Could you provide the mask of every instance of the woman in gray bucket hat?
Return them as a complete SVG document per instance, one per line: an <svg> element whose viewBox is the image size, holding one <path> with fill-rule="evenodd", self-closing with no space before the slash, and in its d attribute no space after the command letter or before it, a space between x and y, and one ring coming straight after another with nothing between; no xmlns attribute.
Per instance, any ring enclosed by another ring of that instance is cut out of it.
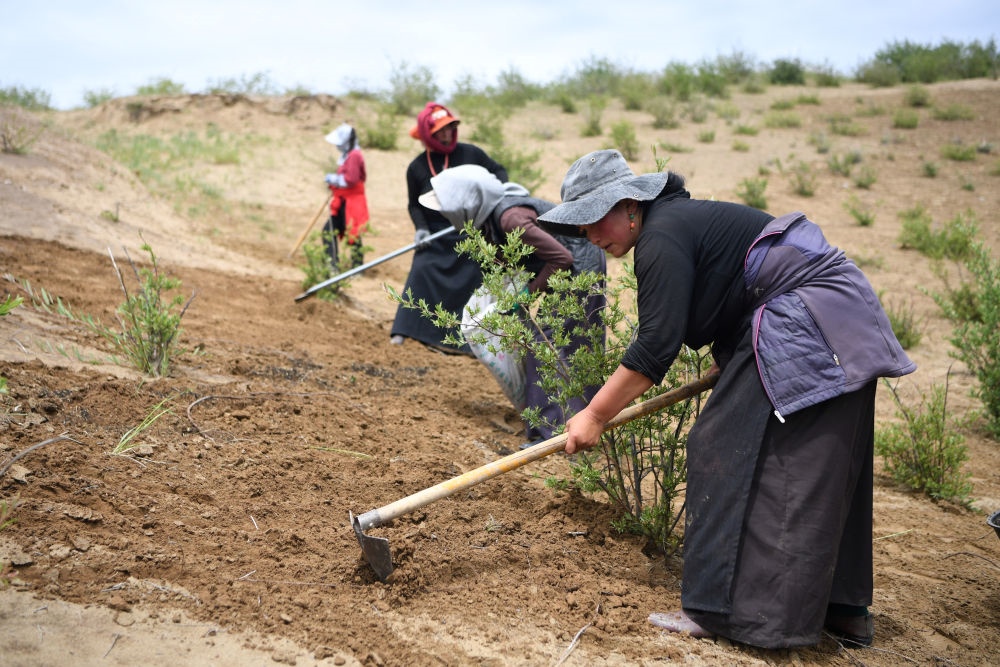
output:
<svg viewBox="0 0 1000 667"><path fill-rule="evenodd" d="M594 244L618 258L632 251L637 285L638 327L618 367L585 408L567 422L567 454L597 445L605 423L663 378L683 344L698 349L709 345L720 377L688 437L682 610L649 615L653 625L702 637L716 635L769 649L817 644L825 631L848 646L872 643L872 481L876 378L901 376L916 369L897 341L873 288L855 264L827 242L819 227L798 212L778 217L738 203L692 199L681 176L671 173L635 175L618 151L606 150L588 154L571 165L562 186L562 204L538 217L544 224L576 226Z"/></svg>

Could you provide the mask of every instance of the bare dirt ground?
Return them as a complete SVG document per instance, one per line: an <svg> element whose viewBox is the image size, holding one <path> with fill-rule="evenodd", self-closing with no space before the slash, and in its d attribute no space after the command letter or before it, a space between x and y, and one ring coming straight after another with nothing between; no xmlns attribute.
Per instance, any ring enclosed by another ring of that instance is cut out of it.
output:
<svg viewBox="0 0 1000 667"><path fill-rule="evenodd" d="M24 305L0 321L0 374L10 382L0 425L0 467L19 457L0 477L0 500L20 499L15 524L0 532L0 559L12 584L0 592L0 661L5 665L660 665L994 665L1000 662L1000 545L984 514L1000 507L1000 447L975 425L965 429L974 510L936 503L897 487L879 472L875 491L875 645L847 652L829 637L813 648L775 652L663 633L646 622L649 612L679 608L680 559L648 559L639 540L610 529L611 510L601 498L545 489L544 478L568 471L558 454L421 509L371 533L389 538L398 569L388 583L379 582L362 556L347 515L371 510L496 459L521 443L521 422L485 369L472 359L387 343L394 308L382 285L402 286L410 262L406 255L351 281L341 301L292 300L301 290L300 257L286 256L326 195L321 178L331 152L322 135L337 123L370 121L365 107L326 97L279 100L186 96L36 116L46 129L26 156L0 155L0 272L58 297L78 312L110 323L122 296L107 252L143 261L142 238L152 246L165 270L198 294L183 319L185 353L167 378L149 379L110 359L105 344L78 322ZM949 404L957 417L974 409L972 376L949 357L949 328L926 291L942 288L927 259L898 247L899 212L921 202L940 224L969 209L976 215L983 239L999 252L997 150L965 163L940 158L943 144L1000 143L1000 83L982 80L931 86L933 104L968 106L976 118L945 123L921 108L918 130L893 130L891 113L902 105L903 90L773 88L764 95L733 95L740 123L762 128L756 136L739 135L714 113L706 123L655 131L647 114L608 108L605 127L626 117L636 125L640 147L666 142L691 152L660 150L696 196L735 200L738 184L769 165L768 209L776 214L803 209L840 246L860 261L888 305L913 307L924 337L910 352L921 369L900 382L901 395L914 401L951 371ZM209 128L242 138L239 162L190 164L178 173L217 192L208 209L188 199L155 197L129 169L92 146L107 131L168 137ZM539 150L546 181L535 194L556 201L561 178L574 158L607 144L607 137L580 138L581 118L533 104L508 121L507 140L523 151ZM371 260L411 242L413 230L405 211L404 167L418 150L402 123L399 151L368 151ZM826 159L858 149L878 175L869 191L831 174ZM798 104L799 128L766 129L762 120L773 100L815 94L821 104ZM172 411L143 432L138 456L111 456L115 444L166 398ZM782 170L801 160L811 164L818 180L815 197L797 197ZM852 194L876 213L874 226L860 227L843 207ZM866 130L861 136L833 135L828 119L844 115ZM880 388L879 421L896 419L891 397ZM809 139L822 131L832 142L831 154L819 154ZM653 171L653 155L642 149L635 171ZM924 161L939 163L937 178L922 176ZM4 282L6 292L24 294L18 283ZM714 142L697 140L714 129Z"/></svg>

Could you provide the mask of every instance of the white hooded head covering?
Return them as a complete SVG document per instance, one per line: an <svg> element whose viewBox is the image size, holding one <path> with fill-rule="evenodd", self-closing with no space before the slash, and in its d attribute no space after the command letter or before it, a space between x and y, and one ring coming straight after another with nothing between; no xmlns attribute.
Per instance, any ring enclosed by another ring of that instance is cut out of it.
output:
<svg viewBox="0 0 1000 667"><path fill-rule="evenodd" d="M472 220L476 229L481 229L502 199L507 196L527 196L529 191L518 183L502 183L497 177L482 166L469 164L452 167L431 178L432 191L420 196L419 200L422 205L441 212L457 230L463 230L465 222Z"/></svg>
<svg viewBox="0 0 1000 667"><path fill-rule="evenodd" d="M341 154L339 161L342 164L350 151L360 147L357 138L356 133L351 125L344 123L325 136L325 140L329 143L337 147Z"/></svg>

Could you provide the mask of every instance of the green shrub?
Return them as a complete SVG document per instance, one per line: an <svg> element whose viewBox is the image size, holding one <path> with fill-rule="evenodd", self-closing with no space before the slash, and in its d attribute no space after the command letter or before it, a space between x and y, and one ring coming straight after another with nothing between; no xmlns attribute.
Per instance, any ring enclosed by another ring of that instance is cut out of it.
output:
<svg viewBox="0 0 1000 667"><path fill-rule="evenodd" d="M696 75L691 66L683 63L674 62L667 65L659 81L659 89L661 93L682 102L689 100L696 91Z"/></svg>
<svg viewBox="0 0 1000 667"><path fill-rule="evenodd" d="M900 83L901 75L898 68L889 63L883 62L869 62L859 67L856 73L856 79L861 82L877 88L890 88Z"/></svg>
<svg viewBox="0 0 1000 667"><path fill-rule="evenodd" d="M844 202L844 207L854 219L859 226L866 227L873 226L875 219L875 215L871 208L859 200L856 196L852 195L848 200Z"/></svg>
<svg viewBox="0 0 1000 667"><path fill-rule="evenodd" d="M5 106L17 106L29 111L41 111L51 109L51 95L46 91L36 88L33 89L17 86L0 88L0 107Z"/></svg>
<svg viewBox="0 0 1000 667"><path fill-rule="evenodd" d="M327 249L327 244L333 241L333 237L329 231L313 232L302 247L305 264L299 266L303 273L302 289L307 290L351 268L351 260L346 253L338 253L338 261L336 266L332 266ZM332 302L338 299L350 283L350 278L345 278L315 292L317 298L324 301Z"/></svg>
<svg viewBox="0 0 1000 667"><path fill-rule="evenodd" d="M767 128L797 128L801 126L802 122L801 117L795 113L772 112L767 113L764 118L764 123Z"/></svg>
<svg viewBox="0 0 1000 667"><path fill-rule="evenodd" d="M639 147L634 125L626 119L615 123L611 127L611 139L612 145L607 148L617 148L625 159L629 161L633 161L638 157Z"/></svg>
<svg viewBox="0 0 1000 667"><path fill-rule="evenodd" d="M138 289L134 293L130 293L123 276L112 256L112 261L126 300L117 308L116 315L120 327L119 331L101 326L98 331L113 344L116 351L126 357L134 367L147 374L154 376L164 376L168 374L172 359L185 351L179 345L181 319L194 298L194 293L187 301L179 294L168 298L167 293L181 288L181 280L162 275L155 253L146 242L141 246L150 256L150 268L139 268L128 258Z"/></svg>
<svg viewBox="0 0 1000 667"><path fill-rule="evenodd" d="M930 91L924 86L919 84L915 84L908 87L904 94L903 102L907 106L917 108L930 106L931 102L931 98Z"/></svg>
<svg viewBox="0 0 1000 667"><path fill-rule="evenodd" d="M830 170L834 175L849 177L854 166L860 163L863 159L860 151L851 151L842 155L832 155L828 158L827 163Z"/></svg>
<svg viewBox="0 0 1000 667"><path fill-rule="evenodd" d="M391 105L383 103L378 105L374 124L360 123L359 131L363 147L377 150L392 151L396 149L399 135L399 117L394 114Z"/></svg>
<svg viewBox="0 0 1000 667"><path fill-rule="evenodd" d="M23 303L23 298L19 296L17 297L7 294L2 302L0 302L0 317L5 316ZM7 381L5 377L0 376L0 398L8 393L7 385ZM6 408L0 410L0 414L6 414ZM0 527L2 527L2 521L0 521Z"/></svg>
<svg viewBox="0 0 1000 667"><path fill-rule="evenodd" d="M898 109L893 116L893 127L897 129L916 129L919 123L919 116L917 112L911 109Z"/></svg>
<svg viewBox="0 0 1000 667"><path fill-rule="evenodd" d="M251 75L242 75L238 78L224 78L209 83L207 91L214 94L223 94L265 96L273 96L278 94L279 88L270 78L267 73L261 72Z"/></svg>
<svg viewBox="0 0 1000 667"><path fill-rule="evenodd" d="M971 108L961 105L954 104L944 107L935 107L932 112L932 116L937 120L947 121L968 120L972 120L976 117L974 112Z"/></svg>
<svg viewBox="0 0 1000 667"><path fill-rule="evenodd" d="M984 244L975 242L962 262L967 275L956 289L946 288L945 292L932 295L944 314L954 325L950 341L954 347L953 356L963 362L979 381L974 393L985 406L990 431L995 438L1000 438L1000 262L992 257Z"/></svg>
<svg viewBox="0 0 1000 667"><path fill-rule="evenodd" d="M23 155L28 153L30 148L38 139L44 130L44 125L22 108L15 106L0 106L0 152L8 154Z"/></svg>
<svg viewBox="0 0 1000 667"><path fill-rule="evenodd" d="M919 344L922 337L920 326L915 314L912 302L905 302L900 308L890 304L886 304L885 310L891 325L894 334L903 348L907 350Z"/></svg>
<svg viewBox="0 0 1000 667"><path fill-rule="evenodd" d="M753 136L757 136L759 133L759 129L755 127L748 125L737 125L734 129L734 133L738 135Z"/></svg>
<svg viewBox="0 0 1000 667"><path fill-rule="evenodd" d="M607 105L607 99L601 96L594 96L589 98L584 116L584 125L581 131L581 136L586 137L595 137L602 135L601 121L604 111Z"/></svg>
<svg viewBox="0 0 1000 667"><path fill-rule="evenodd" d="M948 259L961 261L969 257L973 249L974 239L978 231L978 222L971 210L957 215L940 229L932 229L932 220L930 215L922 205L918 204L913 208L899 213L902 224L899 240L901 247L914 249L932 259Z"/></svg>
<svg viewBox="0 0 1000 667"><path fill-rule="evenodd" d="M540 386L548 396L556 397L564 412L569 411L569 400L583 396L586 387L600 385L609 377L632 338L635 315L635 300L620 298L624 290L635 291L635 278L628 265L622 277L602 288L600 277L591 273L573 274L558 270L549 280L551 292L533 295L509 287L512 280L523 280L507 268L532 251L517 232L509 234L503 247L489 244L469 222L456 249L476 261L483 270L483 287L497 299L497 310L480 318L485 330L503 332L496 346L518 357L530 350L540 363ZM685 445L687 427L701 409L698 397L605 432L599 447L572 457L570 480L551 479L546 482L554 488L574 487L586 492L602 492L607 496L617 515L611 524L619 531L645 536L652 548L664 553L678 544L673 532L680 510L679 498L685 479ZM706 359L685 347L663 382L641 398L649 399L702 374L709 366ZM460 344L459 319L450 312L390 290L391 297L405 307L415 309L449 333L446 341ZM585 322L586 296L597 291L605 293L609 304L602 312L603 326L580 325L564 331L566 320ZM559 355L572 337L583 338L587 343L571 355ZM521 414L530 424L540 424L540 411L528 409ZM552 338L539 342L537 331L552 331ZM482 334L474 334L476 342L485 343Z"/></svg>
<svg viewBox="0 0 1000 667"><path fill-rule="evenodd" d="M831 148L831 143L827 135L822 132L813 132L809 134L808 143L816 148L817 153L824 154L829 152Z"/></svg>
<svg viewBox="0 0 1000 667"><path fill-rule="evenodd" d="M870 165L866 164L861 166L853 178L853 182L856 187L863 189L870 189L877 179L877 175L875 169Z"/></svg>
<svg viewBox="0 0 1000 667"><path fill-rule="evenodd" d="M971 489L967 474L962 472L962 465L967 459L967 448L954 420L950 420L947 411L947 386L933 385L930 398L923 395L919 409L907 409L893 386L888 381L882 380L892 393L901 422L875 430L875 452L884 458L886 470L896 482L914 490L922 492L934 499L948 501L968 506Z"/></svg>
<svg viewBox="0 0 1000 667"><path fill-rule="evenodd" d="M835 117L830 120L830 130L833 135L857 137L866 135L868 131L865 127L849 118L845 118Z"/></svg>
<svg viewBox="0 0 1000 667"><path fill-rule="evenodd" d="M815 194L816 184L816 176L811 166L807 163L803 161L797 161L790 171L793 192L801 196L810 197Z"/></svg>
<svg viewBox="0 0 1000 667"><path fill-rule="evenodd" d="M941 152L942 157L950 160L963 162L966 161L975 161L977 154L975 146L956 143L949 143L942 147Z"/></svg>
<svg viewBox="0 0 1000 667"><path fill-rule="evenodd" d="M646 106L646 110L652 115L653 119L652 126L656 129L673 129L680 126L680 122L678 119L677 104L667 96L657 96L650 100Z"/></svg>
<svg viewBox="0 0 1000 667"><path fill-rule="evenodd" d="M770 83L777 85L805 85L805 71L800 61L796 59L775 59L769 70L768 75Z"/></svg>
<svg viewBox="0 0 1000 667"><path fill-rule="evenodd" d="M710 143L714 142L715 138L715 130L707 130L698 133L697 140L702 143Z"/></svg>
<svg viewBox="0 0 1000 667"><path fill-rule="evenodd" d="M734 121L740 117L740 109L735 105L728 102L722 102L716 104L714 109L717 116L728 123Z"/></svg>
<svg viewBox="0 0 1000 667"><path fill-rule="evenodd" d="M750 152L750 145L745 142L737 140L734 140L731 146L732 150L739 152Z"/></svg>
<svg viewBox="0 0 1000 667"><path fill-rule="evenodd" d="M767 201L764 192L768 182L767 178L760 177L758 178L746 178L741 180L737 188L737 194L747 205L761 210L765 210L767 206Z"/></svg>
<svg viewBox="0 0 1000 667"><path fill-rule="evenodd" d="M505 141L502 125L506 111L496 106L480 110L476 125L476 129L472 136L474 141L481 144L491 157L506 168L509 180L521 184L530 191L537 189L544 181L544 175L539 163L541 149L529 152L524 152L511 148Z"/></svg>
<svg viewBox="0 0 1000 667"><path fill-rule="evenodd" d="M437 100L441 90L436 83L434 74L427 66L418 66L413 68L404 61L394 65L389 80L390 87L385 101L390 105L396 115L415 116L428 102Z"/></svg>
<svg viewBox="0 0 1000 667"><path fill-rule="evenodd" d="M110 89L100 89L96 90L86 90L83 95L85 105L89 108L94 108L109 101L114 98L114 92Z"/></svg>
<svg viewBox="0 0 1000 667"><path fill-rule="evenodd" d="M701 96L693 96L686 104L684 113L690 121L699 124L707 121L709 113L709 106L705 99Z"/></svg>
<svg viewBox="0 0 1000 667"><path fill-rule="evenodd" d="M172 96L181 95L186 92L183 84L171 80L165 77L159 77L151 80L146 84L139 86L136 90L136 95L141 96Z"/></svg>
<svg viewBox="0 0 1000 667"><path fill-rule="evenodd" d="M938 173L938 166L936 163L928 161L924 161L921 168L923 176L927 177L932 178L936 177Z"/></svg>
<svg viewBox="0 0 1000 667"><path fill-rule="evenodd" d="M831 66L826 65L818 68L813 72L814 82L817 87L839 87L841 83L841 75Z"/></svg>

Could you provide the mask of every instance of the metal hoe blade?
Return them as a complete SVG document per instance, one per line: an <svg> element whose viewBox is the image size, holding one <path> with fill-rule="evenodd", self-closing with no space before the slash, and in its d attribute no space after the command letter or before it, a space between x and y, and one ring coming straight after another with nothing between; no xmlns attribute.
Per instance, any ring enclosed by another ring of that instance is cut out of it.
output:
<svg viewBox="0 0 1000 667"><path fill-rule="evenodd" d="M398 500L385 506L371 510L357 517L349 511L349 518L364 555L380 580L385 581L394 570L388 539L365 535L364 530L384 525L396 518L428 504L552 454L564 449L568 436L564 433L524 449ZM711 374L626 409L604 425L605 431L696 395L714 386L719 374Z"/></svg>
<svg viewBox="0 0 1000 667"><path fill-rule="evenodd" d="M381 581L385 582L394 569L388 539L366 535L363 531L358 518L349 511L349 518L365 558Z"/></svg>

